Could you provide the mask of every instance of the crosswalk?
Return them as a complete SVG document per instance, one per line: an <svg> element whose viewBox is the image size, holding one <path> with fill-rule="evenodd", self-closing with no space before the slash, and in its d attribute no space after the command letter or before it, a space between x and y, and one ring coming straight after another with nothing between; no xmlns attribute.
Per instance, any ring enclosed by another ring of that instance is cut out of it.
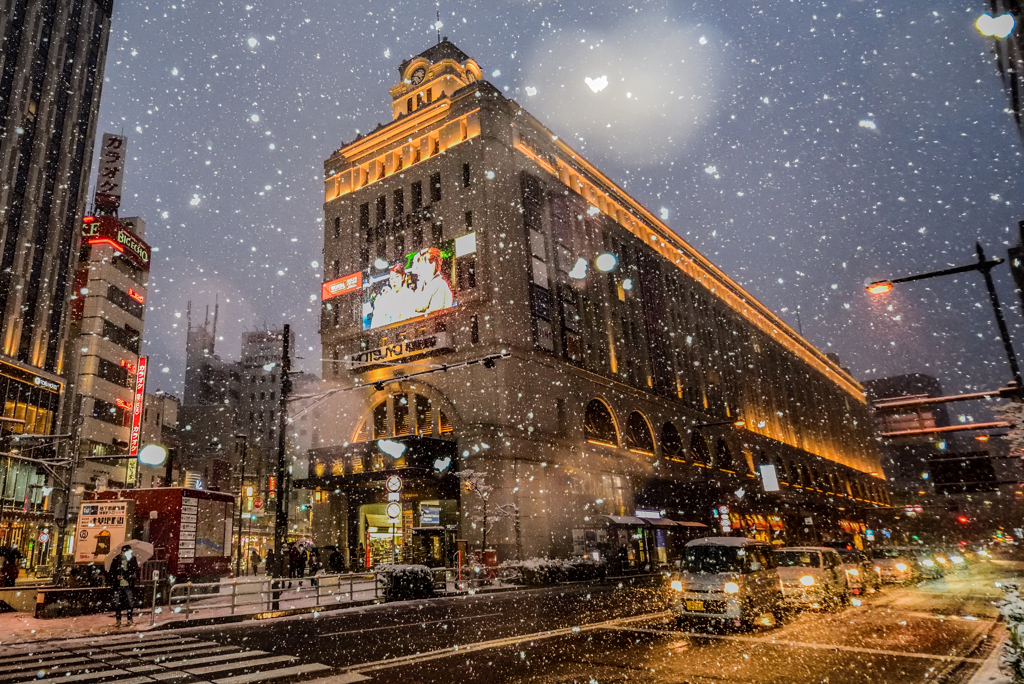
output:
<svg viewBox="0 0 1024 684"><path fill-rule="evenodd" d="M0 647L0 684L47 684L51 683L70 684L247 684L261 682L288 684L326 675L333 668L320 663L302 663L297 657L241 648L194 637L154 633L145 634L134 633L106 637Z"/></svg>

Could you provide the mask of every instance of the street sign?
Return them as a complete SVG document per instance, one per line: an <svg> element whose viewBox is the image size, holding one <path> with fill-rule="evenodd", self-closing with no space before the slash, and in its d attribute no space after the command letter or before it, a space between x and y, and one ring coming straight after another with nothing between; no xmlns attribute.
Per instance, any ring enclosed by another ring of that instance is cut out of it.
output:
<svg viewBox="0 0 1024 684"><path fill-rule="evenodd" d="M44 532L43 532L39 534L38 540L40 543L44 543L48 542L50 537L48 533Z"/></svg>
<svg viewBox="0 0 1024 684"><path fill-rule="evenodd" d="M264 506L264 500L260 497L254 497L252 503L253 510L261 510Z"/></svg>
<svg viewBox="0 0 1024 684"><path fill-rule="evenodd" d="M401 491L403 487L402 478L397 475L389 475L385 484L388 492L396 493Z"/></svg>
<svg viewBox="0 0 1024 684"><path fill-rule="evenodd" d="M252 500L252 512L254 517L264 517L266 513L266 507L264 499L261 497L254 497Z"/></svg>
<svg viewBox="0 0 1024 684"><path fill-rule="evenodd" d="M402 517L402 509L401 504L393 502L387 504L386 509L387 516L390 523L395 523L400 521Z"/></svg>

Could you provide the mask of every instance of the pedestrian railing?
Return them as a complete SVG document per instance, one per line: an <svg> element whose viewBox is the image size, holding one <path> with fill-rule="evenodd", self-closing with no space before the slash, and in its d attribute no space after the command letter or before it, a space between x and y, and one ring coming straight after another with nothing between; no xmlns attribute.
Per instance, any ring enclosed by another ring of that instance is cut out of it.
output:
<svg viewBox="0 0 1024 684"><path fill-rule="evenodd" d="M173 616L188 620L206 617L253 614L323 606L349 602L378 599L381 595L381 584L375 573L348 573L298 578L237 579L230 582L182 583L171 587L169 598L169 609Z"/></svg>

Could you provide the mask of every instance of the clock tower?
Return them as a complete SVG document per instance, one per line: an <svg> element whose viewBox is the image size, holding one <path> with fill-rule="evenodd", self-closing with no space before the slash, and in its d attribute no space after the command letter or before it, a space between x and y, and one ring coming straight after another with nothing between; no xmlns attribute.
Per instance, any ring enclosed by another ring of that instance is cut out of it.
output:
<svg viewBox="0 0 1024 684"><path fill-rule="evenodd" d="M445 37L442 41L403 63L399 67L400 82L390 89L390 93L393 99L393 118L397 119L441 98L446 97L463 87L482 78L482 72L476 62L470 58Z"/></svg>

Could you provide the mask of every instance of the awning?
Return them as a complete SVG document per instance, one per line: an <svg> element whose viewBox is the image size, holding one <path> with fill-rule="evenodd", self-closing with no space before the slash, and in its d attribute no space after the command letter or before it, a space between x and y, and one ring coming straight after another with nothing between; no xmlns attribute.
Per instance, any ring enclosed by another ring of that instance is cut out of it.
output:
<svg viewBox="0 0 1024 684"><path fill-rule="evenodd" d="M678 525L678 523L672 520L665 518L645 518L646 523L653 527L674 527Z"/></svg>
<svg viewBox="0 0 1024 684"><path fill-rule="evenodd" d="M632 516L599 515L598 517L609 519L613 524L620 525L636 526L641 527L646 525L645 521L639 518Z"/></svg>
<svg viewBox="0 0 1024 684"><path fill-rule="evenodd" d="M676 525L685 527L702 528L707 528L708 526L704 524L696 522L674 521Z"/></svg>

